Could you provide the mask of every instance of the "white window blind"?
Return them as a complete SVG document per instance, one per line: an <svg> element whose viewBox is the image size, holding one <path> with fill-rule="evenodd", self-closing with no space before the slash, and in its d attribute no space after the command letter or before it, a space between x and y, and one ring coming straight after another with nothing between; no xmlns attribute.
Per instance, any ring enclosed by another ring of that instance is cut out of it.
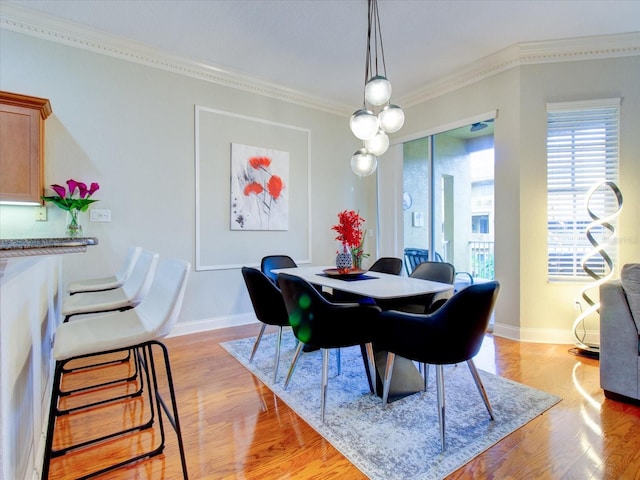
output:
<svg viewBox="0 0 640 480"><path fill-rule="evenodd" d="M548 229L548 280L584 280L587 276L582 267L582 261L593 248L586 236L586 230L593 220L587 211L587 194L593 186L604 180L618 183L618 164L619 98L598 101L557 103L547 105L547 207ZM589 209L601 218L617 207L615 196L605 188L597 190L589 202ZM599 243L607 244L606 253L614 260L617 254L617 246L608 242L611 232L601 225L589 231ZM606 263L601 255L591 255L586 260L586 265L600 276L608 274Z"/></svg>

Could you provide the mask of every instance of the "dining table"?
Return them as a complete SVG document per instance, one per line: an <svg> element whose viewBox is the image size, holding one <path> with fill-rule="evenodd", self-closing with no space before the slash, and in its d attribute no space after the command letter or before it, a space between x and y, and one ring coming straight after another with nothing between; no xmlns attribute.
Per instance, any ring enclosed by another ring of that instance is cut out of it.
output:
<svg viewBox="0 0 640 480"><path fill-rule="evenodd" d="M384 309L384 305L395 304L391 300L418 298L426 295L438 293L453 293L454 286L450 284L366 270L351 270L347 272L340 272L336 268L328 266L301 266L292 268L274 269L273 273L286 273L297 276L306 280L313 285L328 289L335 290L359 297L361 301L374 302ZM388 402L391 402L423 390L425 381L414 362L403 357L396 356L389 392ZM374 342L374 350L376 370L374 378L369 370L368 365L364 358L364 346L361 346L364 364L370 386L373 392L373 382L376 382L376 393L382 397L382 382L386 366L387 352L376 348Z"/></svg>

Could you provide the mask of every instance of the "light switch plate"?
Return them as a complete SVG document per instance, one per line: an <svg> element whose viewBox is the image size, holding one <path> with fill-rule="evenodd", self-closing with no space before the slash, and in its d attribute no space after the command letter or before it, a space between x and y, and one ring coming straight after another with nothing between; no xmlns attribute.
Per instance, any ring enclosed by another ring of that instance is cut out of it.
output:
<svg viewBox="0 0 640 480"><path fill-rule="evenodd" d="M90 209L90 222L111 222L111 211L104 209Z"/></svg>

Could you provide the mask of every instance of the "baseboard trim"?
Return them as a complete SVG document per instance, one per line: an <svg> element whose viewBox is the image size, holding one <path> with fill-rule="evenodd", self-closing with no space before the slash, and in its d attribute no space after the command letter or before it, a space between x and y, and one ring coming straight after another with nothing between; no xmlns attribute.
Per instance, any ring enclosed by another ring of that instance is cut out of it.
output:
<svg viewBox="0 0 640 480"><path fill-rule="evenodd" d="M169 337L179 336L201 332L256 323L259 322L258 321L254 313L248 313L244 314L234 315L212 318L189 322L181 322L177 323L171 332Z"/></svg>
<svg viewBox="0 0 640 480"><path fill-rule="evenodd" d="M571 330L542 328L540 329L527 329L499 323L495 323L493 327L493 334L496 336L527 343L567 344L574 344L576 340Z"/></svg>

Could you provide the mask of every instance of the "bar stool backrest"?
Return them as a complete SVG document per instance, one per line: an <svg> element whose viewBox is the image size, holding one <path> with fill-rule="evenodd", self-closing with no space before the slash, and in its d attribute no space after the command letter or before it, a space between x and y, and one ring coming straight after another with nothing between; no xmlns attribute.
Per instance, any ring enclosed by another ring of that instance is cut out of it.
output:
<svg viewBox="0 0 640 480"><path fill-rule="evenodd" d="M137 246L133 246L129 248L124 262L116 273L115 276L118 281L124 283L131 275L135 266L140 255L143 250L142 247Z"/></svg>
<svg viewBox="0 0 640 480"><path fill-rule="evenodd" d="M191 268L191 264L185 261L172 259L163 259L159 263L151 288L140 304L135 309L149 334L151 338L159 339L168 335L178 319L184 298L188 278Z"/></svg>
<svg viewBox="0 0 640 480"><path fill-rule="evenodd" d="M137 305L143 300L150 288L157 268L159 254L144 249L140 254L129 278L121 288L132 304Z"/></svg>

